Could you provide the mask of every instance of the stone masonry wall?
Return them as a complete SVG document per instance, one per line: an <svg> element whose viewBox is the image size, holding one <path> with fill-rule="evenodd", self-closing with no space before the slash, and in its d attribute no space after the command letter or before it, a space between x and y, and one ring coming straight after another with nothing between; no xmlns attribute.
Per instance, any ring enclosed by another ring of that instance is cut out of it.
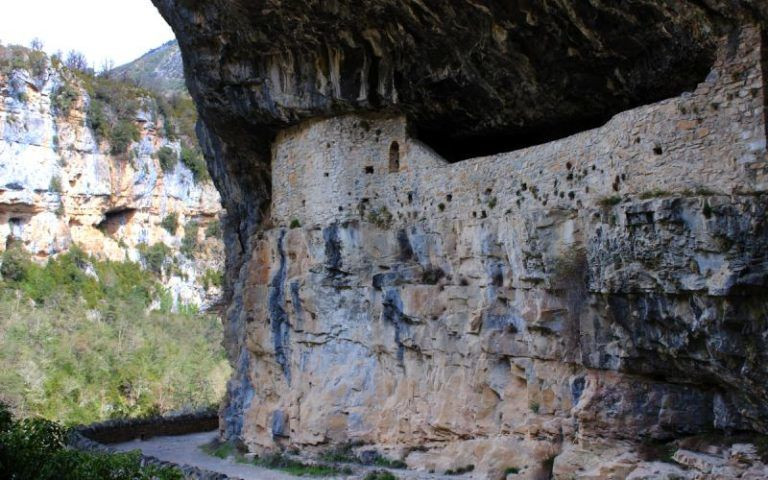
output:
<svg viewBox="0 0 768 480"><path fill-rule="evenodd" d="M768 279L768 157L766 150L764 46L759 28L746 28L724 40L713 70L694 92L619 114L602 127L547 144L450 165L410 136L404 119L397 116L346 116L310 121L282 132L273 145L271 228L252 238L254 252L239 292L240 320L229 327L230 348L238 360L221 421L224 437L241 437L254 451L296 446L309 448L350 441L372 444L418 469L441 471L475 465L476 471L496 479L513 466L532 478L590 472L604 459L624 455L636 463L639 442L662 441L714 430L768 432L768 408L762 400L768 393Z"/></svg>

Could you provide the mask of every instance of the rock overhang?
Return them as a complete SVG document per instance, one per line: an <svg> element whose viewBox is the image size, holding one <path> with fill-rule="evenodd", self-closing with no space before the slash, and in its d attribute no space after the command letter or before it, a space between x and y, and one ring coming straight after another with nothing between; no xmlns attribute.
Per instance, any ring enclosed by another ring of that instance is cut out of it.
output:
<svg viewBox="0 0 768 480"><path fill-rule="evenodd" d="M450 160L514 149L519 146L540 143L604 123L617 112L690 91L709 73L718 37L738 23L768 18L768 7L758 2L741 1L736 3L679 1L601 2L511 2L496 0L447 2L359 1L354 2L260 1L199 2L194 0L154 0L179 37L189 83L208 128L224 139L247 132L268 137L276 130L308 118L375 110L390 110L406 114L417 135Z"/></svg>

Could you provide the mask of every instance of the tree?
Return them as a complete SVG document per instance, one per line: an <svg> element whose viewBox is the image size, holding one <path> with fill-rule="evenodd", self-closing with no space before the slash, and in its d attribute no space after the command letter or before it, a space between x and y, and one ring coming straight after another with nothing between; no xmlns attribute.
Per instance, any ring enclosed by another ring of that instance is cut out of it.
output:
<svg viewBox="0 0 768 480"><path fill-rule="evenodd" d="M69 69L73 70L77 70L82 72L86 72L90 69L86 58L84 54L80 52L74 50L70 50L68 54L66 59L65 64Z"/></svg>
<svg viewBox="0 0 768 480"><path fill-rule="evenodd" d="M42 51L44 46L42 41L40 38L36 37L30 42L30 46L33 50L38 51Z"/></svg>
<svg viewBox="0 0 768 480"><path fill-rule="evenodd" d="M114 69L115 65L113 60L109 58L103 60L100 71L100 75L109 78L111 74L111 71Z"/></svg>

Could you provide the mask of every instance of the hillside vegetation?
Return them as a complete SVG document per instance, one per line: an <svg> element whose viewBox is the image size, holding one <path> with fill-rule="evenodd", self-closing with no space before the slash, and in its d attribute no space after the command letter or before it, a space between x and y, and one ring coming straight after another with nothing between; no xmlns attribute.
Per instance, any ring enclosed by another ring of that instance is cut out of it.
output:
<svg viewBox="0 0 768 480"><path fill-rule="evenodd" d="M133 83L153 91L168 94L187 94L184 78L182 56L177 42L173 40L149 51L136 60L111 70L111 75L117 78L127 79Z"/></svg>
<svg viewBox="0 0 768 480"><path fill-rule="evenodd" d="M66 424L87 423L107 418L144 416L181 409L205 407L217 403L222 396L229 369L221 346L222 330L220 322L215 316L198 313L193 307L180 306L179 313L171 313L172 300L155 276L136 263L101 261L86 255L76 248L51 260L44 266L37 265L19 248L11 248L2 255L0 290L0 401L8 403L18 416L40 416Z"/></svg>
<svg viewBox="0 0 768 480"><path fill-rule="evenodd" d="M82 57L72 51L66 59L55 55L49 57L45 52L16 45L5 46L0 44L0 79L21 72L28 72L32 83L42 86L50 68L58 71L62 80L50 98L57 115L67 117L74 107L82 102L87 106L86 122L107 154L131 154L131 146L140 139L140 127L137 121L138 117L148 118L159 127L163 136L170 142L180 141L180 149L173 154L193 172L196 181L209 181L209 176L195 131L197 115L194 103L184 89L173 83L173 87L163 91L161 84L153 83L150 88L144 86L140 78L123 72L107 71L97 75ZM23 93L20 101L25 102Z"/></svg>
<svg viewBox="0 0 768 480"><path fill-rule="evenodd" d="M0 479L25 480L180 480L184 477L176 468L163 468L152 466L143 466L138 452L109 454L84 452L66 448L68 431L57 423L39 418L15 419L4 404L0 403Z"/></svg>

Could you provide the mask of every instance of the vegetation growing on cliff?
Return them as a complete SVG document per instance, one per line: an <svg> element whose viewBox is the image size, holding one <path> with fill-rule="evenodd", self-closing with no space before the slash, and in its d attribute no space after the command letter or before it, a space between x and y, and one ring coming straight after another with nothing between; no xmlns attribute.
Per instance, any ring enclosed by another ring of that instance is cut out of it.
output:
<svg viewBox="0 0 768 480"><path fill-rule="evenodd" d="M135 263L100 261L86 255L77 249L52 259L45 266L37 265L23 251L13 248L5 253L0 271L0 363L0 401L8 402L20 416L40 415L48 419L68 423L86 423L109 418L142 416L185 408L197 408L219 402L229 369L221 349L221 324L216 317L196 314L193 308L179 308L180 313L172 313L168 294L155 277Z"/></svg>
<svg viewBox="0 0 768 480"><path fill-rule="evenodd" d="M52 93L51 98L53 110L60 116L67 116L81 98L86 108L86 121L99 143L106 143L112 155L128 154L132 145L141 139L141 123L149 120L167 140L180 143L181 151L174 160L165 150L158 151L158 160L163 171L171 171L179 159L191 171L196 182L205 182L209 180L206 164L200 149L195 130L197 115L194 103L189 95L176 89L167 92L143 88L129 76L122 75L119 79L108 70L97 75L87 64L81 54L72 51L64 62L56 56L49 58L44 52L16 45L8 46L0 45L0 75L7 75L15 71L26 71L41 84L49 68L56 69L60 75L61 81ZM28 97L23 89L16 94L20 102Z"/></svg>

